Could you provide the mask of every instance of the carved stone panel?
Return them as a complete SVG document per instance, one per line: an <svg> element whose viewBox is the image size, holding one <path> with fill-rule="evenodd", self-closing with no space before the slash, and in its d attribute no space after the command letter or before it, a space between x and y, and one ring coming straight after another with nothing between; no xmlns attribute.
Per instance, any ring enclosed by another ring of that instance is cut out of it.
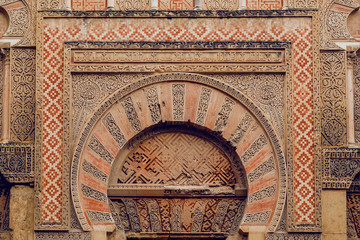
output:
<svg viewBox="0 0 360 240"><path fill-rule="evenodd" d="M246 6L248 10L278 10L282 9L283 3L283 1L281 0L273 0L269 1L263 0L250 0L246 1Z"/></svg>
<svg viewBox="0 0 360 240"><path fill-rule="evenodd" d="M346 102L346 83L345 78L346 74L345 69L345 52L326 52L321 54L321 125L322 129L321 134L322 145L329 146L339 146L346 144L347 138Z"/></svg>
<svg viewBox="0 0 360 240"><path fill-rule="evenodd" d="M347 231L348 239L359 239L360 237L360 176L358 173L357 175L354 179L347 193Z"/></svg>
<svg viewBox="0 0 360 240"><path fill-rule="evenodd" d="M116 0L115 3L115 9L118 10L149 10L150 8L150 0L131 0L133 1L125 0Z"/></svg>
<svg viewBox="0 0 360 240"><path fill-rule="evenodd" d="M33 182L34 178L34 146L31 144L3 144L0 148L0 172L8 182L15 183L20 183Z"/></svg>
<svg viewBox="0 0 360 240"><path fill-rule="evenodd" d="M17 142L30 142L34 141L35 117L35 50L26 48L27 49L15 48L11 50L11 99L10 122L11 140ZM54 122L50 124L60 124L55 122Z"/></svg>
<svg viewBox="0 0 360 240"><path fill-rule="evenodd" d="M231 163L223 151L222 151L212 143L206 140L196 136L184 133L176 132L164 133L151 137L130 152L119 169L112 170L118 174L117 179L117 184L152 184L177 185L193 185L197 186L208 185L214 185L227 186L232 185L238 182L237 178L232 168ZM241 179L241 185L246 186L245 180Z"/></svg>
<svg viewBox="0 0 360 240"><path fill-rule="evenodd" d="M101 10L105 10L107 6L107 2L104 0L84 0L86 1L80 0L72 0L71 2L72 10L81 11L90 11Z"/></svg>
<svg viewBox="0 0 360 240"><path fill-rule="evenodd" d="M358 54L354 60L353 71L354 79L353 77L354 87L354 121L355 139L358 144L360 141L360 54L359 56Z"/></svg>
<svg viewBox="0 0 360 240"><path fill-rule="evenodd" d="M239 0L204 0L203 3L203 9L206 10L237 10L239 7Z"/></svg>
<svg viewBox="0 0 360 240"><path fill-rule="evenodd" d="M194 8L194 0L158 0L159 11L160 10L193 10Z"/></svg>
<svg viewBox="0 0 360 240"><path fill-rule="evenodd" d="M10 231L9 224L9 213L10 193L10 187L8 186L0 186L0 207L1 205L0 212L0 232ZM3 177L1 176L0 176L1 178ZM1 239L1 234L0 237Z"/></svg>
<svg viewBox="0 0 360 240"><path fill-rule="evenodd" d="M220 232L224 233L229 232L235 232L238 230L241 218L244 212L245 203L244 199L238 198L225 198L221 199L207 198L150 198L123 198L111 200L114 210L113 214L117 223L117 229L135 232L177 233L193 233L195 234Z"/></svg>
<svg viewBox="0 0 360 240"><path fill-rule="evenodd" d="M4 79L5 75L4 77L5 71L4 73L5 67L5 55L1 54L0 55L0 133L2 133L3 121L3 93ZM0 137L2 137L1 135Z"/></svg>
<svg viewBox="0 0 360 240"><path fill-rule="evenodd" d="M80 74L74 74L72 77L72 87L73 91L72 102L73 102L72 109L73 122L72 139L75 141L83 124L88 116L98 104L99 104L108 96L115 91L129 84L139 80L150 75L145 73L134 73L112 74L105 74L97 73L89 74L84 73Z"/></svg>
<svg viewBox="0 0 360 240"><path fill-rule="evenodd" d="M322 177L323 184L323 188L338 189L348 189L350 186L355 176L360 170L360 153L357 149L343 148L337 148L331 149L324 150L323 157L324 155L323 164L323 179Z"/></svg>

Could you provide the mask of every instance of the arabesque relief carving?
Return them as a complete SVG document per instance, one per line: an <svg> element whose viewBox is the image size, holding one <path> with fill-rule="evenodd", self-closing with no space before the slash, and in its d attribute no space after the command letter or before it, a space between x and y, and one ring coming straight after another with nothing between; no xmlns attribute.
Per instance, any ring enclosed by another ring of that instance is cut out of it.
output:
<svg viewBox="0 0 360 240"><path fill-rule="evenodd" d="M115 3L115 9L118 10L149 10L150 8L150 0L131 0L133 1L125 0L116 0Z"/></svg>
<svg viewBox="0 0 360 240"><path fill-rule="evenodd" d="M11 50L11 101L10 120L11 140L17 142L30 142L34 141L35 119L35 49L16 48Z"/></svg>
<svg viewBox="0 0 360 240"><path fill-rule="evenodd" d="M356 55L354 59L353 69L354 95L354 123L355 139L358 144L360 141L360 56Z"/></svg>
<svg viewBox="0 0 360 240"><path fill-rule="evenodd" d="M322 126L322 145L329 146L340 146L346 144L347 138L347 130L346 107L345 100L346 102L346 83L345 78L346 74L345 69L345 52L325 52L321 54L321 90L322 114L321 118Z"/></svg>

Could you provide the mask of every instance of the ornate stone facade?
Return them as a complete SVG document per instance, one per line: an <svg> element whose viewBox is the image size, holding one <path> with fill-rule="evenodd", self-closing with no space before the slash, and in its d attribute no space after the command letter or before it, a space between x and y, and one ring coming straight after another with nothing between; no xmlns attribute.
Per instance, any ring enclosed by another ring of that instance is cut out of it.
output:
<svg viewBox="0 0 360 240"><path fill-rule="evenodd" d="M360 170L360 65L358 13L359 1L353 0L132 0L0 0L0 239L11 239L96 239L184 238L227 239L349 239L360 237L358 174ZM342 212L329 211L331 204Z"/></svg>

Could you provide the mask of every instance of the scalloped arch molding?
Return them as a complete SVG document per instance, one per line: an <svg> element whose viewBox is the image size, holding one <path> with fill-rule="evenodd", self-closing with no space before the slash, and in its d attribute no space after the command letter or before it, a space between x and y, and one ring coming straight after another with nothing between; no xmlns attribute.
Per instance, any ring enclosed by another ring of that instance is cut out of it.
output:
<svg viewBox="0 0 360 240"><path fill-rule="evenodd" d="M248 183L248 195L262 190L272 185L276 187L275 194L258 200L247 203L244 215L240 226L245 233L253 228L274 231L278 223L285 204L286 184L286 167L283 153L277 136L271 125L261 112L249 99L233 88L212 78L194 74L180 73L172 73L149 77L120 89L112 95L96 109L85 125L79 137L74 154L71 172L71 189L73 202L77 215L84 230L110 231L114 229L115 225L110 212L107 198L98 199L81 191L81 186L86 185L95 192L106 195L108 180L112 165L116 157L128 141L143 130L161 121L171 121L190 122L218 132L235 147L245 171Z"/></svg>

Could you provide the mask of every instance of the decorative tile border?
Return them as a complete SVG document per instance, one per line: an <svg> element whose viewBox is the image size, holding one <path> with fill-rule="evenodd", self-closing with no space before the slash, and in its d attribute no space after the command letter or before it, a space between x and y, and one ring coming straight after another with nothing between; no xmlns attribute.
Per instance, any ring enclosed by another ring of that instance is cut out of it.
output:
<svg viewBox="0 0 360 240"><path fill-rule="evenodd" d="M311 25L306 24L301 26L297 31L293 28L290 30L293 32L289 32L289 30L284 31L284 28L280 29L269 29L262 33L259 28L257 33L247 33L245 29L239 29L238 27L231 30L231 32L224 35L224 30L226 29L221 30L222 24L218 25L214 31L210 30L210 26L204 25L203 26L206 30L203 34L199 35L195 32L191 32L196 28L201 26L194 26L191 31L184 35L185 32L191 29L183 28L177 33L172 31L168 32L165 31L164 34L170 34L171 38L173 38L173 41L181 41L182 38L178 38L182 36L184 40L190 39L188 37L189 35L191 39L204 40L216 39L221 40L229 40L234 41L238 40L263 41L270 40L274 41L275 40L282 41L284 40L289 41L293 41L295 46L293 51L295 59L295 65L294 69L295 73L295 80L300 79L306 76L307 81L312 82L312 71L310 72L304 71L305 68L312 69L312 60L309 60L308 57L312 57L313 49L310 44L312 40ZM43 61L44 60L46 64L42 66L52 63L50 58L44 59L42 58L43 51L46 51L50 47L50 42L57 38L57 34L65 34L63 40L68 41L72 39L75 40L79 40L84 39L85 35L80 30L81 23L74 25L63 25L66 26L65 31L64 31L59 28L50 28L50 24L45 26L49 26L44 29L45 33L46 32L44 36L46 41L44 46L39 53L39 60ZM111 29L98 29L95 31L91 28L92 24L88 25L90 31L88 35L90 39L107 41L115 40L117 37L120 42L121 39L134 40L144 40L148 39L151 40L156 41L156 35L149 36L143 35L144 33L140 31L139 33L140 39L136 38L134 34L135 27L134 29L132 25L128 25L134 30L128 29L126 35L121 35L120 32L112 36L116 38L109 38L110 35L106 35L106 31ZM304 215L296 210L303 206L299 204L295 206L295 213L298 214L294 221L294 226L299 225L302 229L302 221L309 222L309 227L312 228L314 227L314 223L318 221L318 219L316 219L307 214L314 214L315 207L310 207L314 211L309 211ZM68 16L68 17L76 15L83 16L89 15L98 16L104 15L106 13L97 13L93 12L89 13L73 13L71 14L63 12L47 12L46 15L61 16ZM313 13L305 11L296 11L290 12L282 11L278 11L274 14L284 15L291 14L289 15L303 14L309 16ZM301 116L301 120L299 120L299 123L303 121L309 121L310 125L314 124L310 122L315 120L314 118L308 117L314 112L310 110L315 107L314 105L310 105L310 109L306 114L311 114L309 115L305 116ZM310 133L314 131L309 128L309 132L306 134L311 134L306 137L310 148L315 147L312 142L315 136ZM172 14L176 17L182 16L178 13L143 13L148 16L150 15L157 14L166 17L166 14ZM295 173L295 177L302 171L306 169L309 166L297 168L298 165L296 165ZM297 144L297 141L302 141L302 136L306 131L295 136L295 144ZM310 84L308 87L308 96L312 99L312 87L318 87ZM299 94L303 94L303 88L300 92L295 89L292 93L295 98ZM52 55L56 60L59 64L63 60L57 55ZM307 165L314 163L314 157L309 155L309 160ZM233 16L236 17L244 16L244 13L238 12ZM128 15L137 16L143 16L138 12L136 13L131 13ZM111 16L116 17L119 13L110 14L106 12L107 16ZM305 103L301 97L301 103L297 101L299 108L303 102L305 105ZM202 17L206 17L206 13L202 12L201 14L196 13ZM51 46L57 46L56 49L62 45L55 42L53 42L57 44ZM297 106L293 107L294 111L300 110ZM292 126L300 126L295 121ZM261 19L253 19L250 21L261 21ZM297 189L295 187L295 192L300 191L301 187ZM312 196L314 196L315 189L309 190L313 192ZM308 45L299 44L305 41ZM59 221L54 221L58 223L63 222L59 219ZM275 33L270 31L276 30L276 34L272 35ZM302 155L295 155L295 159L299 159L296 157ZM210 23L213 20L205 20ZM298 48L303 50L301 51L295 50ZM62 81L61 77L56 81ZM38 116L39 120L41 120L41 115ZM38 31L41 35L42 30ZM291 168L292 163L288 164ZM81 22L83 21L78 19L76 20ZM240 19L233 21L242 21ZM237 35L241 33L246 35ZM38 45L42 46L43 42ZM225 13L229 15L233 13ZM42 96L41 92L38 96ZM309 149L310 153L315 151L312 151ZM314 176L312 171L310 174ZM47 73L45 70L44 72L46 75ZM209 17L209 11L207 14ZM44 78L48 80L48 77ZM307 186L305 185L301 186L303 187ZM289 202L292 202L291 198ZM269 14L265 11L264 13ZM313 202L318 202L314 200ZM41 121L38 122L41 124ZM315 80L315 84L317 84Z"/></svg>

